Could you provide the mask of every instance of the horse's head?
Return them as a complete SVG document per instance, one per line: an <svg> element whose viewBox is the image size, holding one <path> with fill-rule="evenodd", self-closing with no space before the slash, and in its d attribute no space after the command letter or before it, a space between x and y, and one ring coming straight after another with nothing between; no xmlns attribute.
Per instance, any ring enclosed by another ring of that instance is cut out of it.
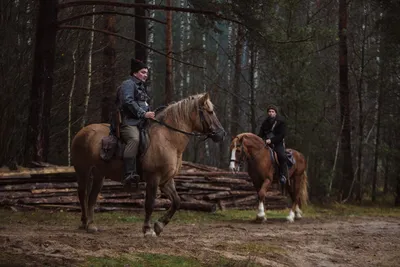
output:
<svg viewBox="0 0 400 267"><path fill-rule="evenodd" d="M238 172L242 163L247 156L247 150L245 144L245 139L246 135L240 134L234 137L233 137L231 142L230 149L230 153L231 155L229 169L234 172Z"/></svg>
<svg viewBox="0 0 400 267"><path fill-rule="evenodd" d="M226 135L226 133L215 113L213 105L211 101L208 93L207 93L198 98L198 108L195 113L195 118L193 118L194 124L194 130L201 133L205 134L215 142L219 142L223 140Z"/></svg>

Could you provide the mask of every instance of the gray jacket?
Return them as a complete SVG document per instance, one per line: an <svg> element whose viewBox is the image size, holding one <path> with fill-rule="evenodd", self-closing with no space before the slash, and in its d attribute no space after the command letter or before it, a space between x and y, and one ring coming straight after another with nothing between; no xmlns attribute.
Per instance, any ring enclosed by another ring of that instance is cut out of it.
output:
<svg viewBox="0 0 400 267"><path fill-rule="evenodd" d="M133 76L122 83L118 91L118 107L121 112L122 118L122 124L133 126L137 126L139 123L145 119L144 117L145 113L149 111L149 107L147 102L150 98L147 93L147 91L144 83L135 77Z"/></svg>

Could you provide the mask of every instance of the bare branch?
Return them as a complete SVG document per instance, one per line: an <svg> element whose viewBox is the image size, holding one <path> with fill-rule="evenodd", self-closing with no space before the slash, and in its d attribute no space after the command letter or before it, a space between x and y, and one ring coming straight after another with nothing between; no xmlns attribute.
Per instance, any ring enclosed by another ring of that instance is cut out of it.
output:
<svg viewBox="0 0 400 267"><path fill-rule="evenodd" d="M108 31L104 30L97 29L93 29L88 27L75 26L69 25L62 25L57 28L62 29L68 29L83 30L99 32L118 37L125 40L131 41L137 43L154 52L176 61L181 63L187 65L203 69L203 67L182 61L177 59L173 57L171 57L166 54L147 45L134 39Z"/></svg>
<svg viewBox="0 0 400 267"><path fill-rule="evenodd" d="M58 10L76 6L87 5L101 5L118 7L133 8L141 8L153 10L173 11L178 12L194 13L208 15L213 16L222 20L230 21L235 23L242 24L240 21L230 18L225 17L217 10L207 10L191 8L186 8L169 6L159 5L144 4L136 3L130 3L116 2L96 0L84 0L80 1L76 1L66 2L58 5Z"/></svg>
<svg viewBox="0 0 400 267"><path fill-rule="evenodd" d="M126 13L122 12L110 11L97 11L99 12L94 12L82 14L75 16L59 21L58 22L59 25L67 23L78 19L87 16L97 15L106 14L111 14L116 15L127 16L145 19L154 21L162 24L166 24L165 22L154 18L143 16L138 16L134 14Z"/></svg>

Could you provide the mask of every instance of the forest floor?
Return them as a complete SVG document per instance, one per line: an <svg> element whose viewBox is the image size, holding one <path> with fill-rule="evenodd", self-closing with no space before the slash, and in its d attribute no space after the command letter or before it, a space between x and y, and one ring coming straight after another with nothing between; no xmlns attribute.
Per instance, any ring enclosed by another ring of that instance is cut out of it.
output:
<svg viewBox="0 0 400 267"><path fill-rule="evenodd" d="M79 229L80 213L56 211L19 211L7 209L0 209L0 266L194 266L361 266L397 266L400 261L400 209L378 208L361 208L353 206L338 205L330 208L318 208L312 206L305 210L303 219L288 224L284 219L288 211L272 211L267 213L268 219L264 224L254 223L255 210L241 211L231 210L208 213L179 211L160 236L153 238L144 238L141 230L143 213L104 212L95 214L95 219L100 231L92 235ZM158 218L163 212L155 212L153 219Z"/></svg>

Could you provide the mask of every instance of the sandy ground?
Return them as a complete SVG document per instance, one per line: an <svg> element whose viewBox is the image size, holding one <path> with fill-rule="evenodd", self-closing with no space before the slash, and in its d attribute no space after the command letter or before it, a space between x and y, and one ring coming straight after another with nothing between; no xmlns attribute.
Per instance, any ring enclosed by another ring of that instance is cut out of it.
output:
<svg viewBox="0 0 400 267"><path fill-rule="evenodd" d="M98 226L103 227L99 233L89 234L69 224L61 226L22 222L9 225L0 225L0 266L78 266L89 256L100 257L115 257L127 253L144 252L193 257L207 264L223 256L233 261L248 260L262 266L400 266L400 218L357 217L347 218L342 217L338 218L333 217L325 219L313 219L305 218L292 224L276 219L269 219L266 223L258 224L250 221L240 220L225 222L194 224L179 224L172 222L165 228L161 236L156 238L144 238L141 232L141 223L122 223L108 225L98 221Z"/></svg>

